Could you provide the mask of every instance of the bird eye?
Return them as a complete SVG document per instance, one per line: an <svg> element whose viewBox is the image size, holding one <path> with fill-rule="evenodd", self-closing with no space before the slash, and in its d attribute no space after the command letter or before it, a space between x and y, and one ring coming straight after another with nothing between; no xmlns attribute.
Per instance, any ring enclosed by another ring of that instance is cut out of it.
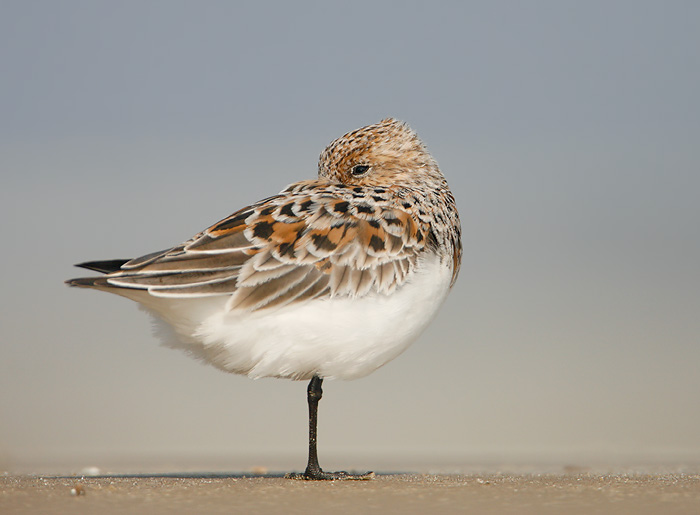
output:
<svg viewBox="0 0 700 515"><path fill-rule="evenodd" d="M351 170L351 174L355 176L360 176L366 173L369 169L369 165L355 165Z"/></svg>

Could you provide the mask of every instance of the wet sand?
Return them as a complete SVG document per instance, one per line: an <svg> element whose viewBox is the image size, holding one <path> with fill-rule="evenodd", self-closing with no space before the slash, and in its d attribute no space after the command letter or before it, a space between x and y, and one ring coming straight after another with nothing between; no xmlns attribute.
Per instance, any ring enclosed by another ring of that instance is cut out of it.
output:
<svg viewBox="0 0 700 515"><path fill-rule="evenodd" d="M244 513L248 514L381 513L418 513L581 514L700 514L700 473L651 473L598 474L586 472L554 474L506 474L498 473L461 475L419 474L378 474L375 479L367 481L312 482L286 479L280 475L249 476L233 474L177 474L119 475L88 477L68 476L5 475L0 478L0 514L49 514L66 513L117 514Z"/></svg>

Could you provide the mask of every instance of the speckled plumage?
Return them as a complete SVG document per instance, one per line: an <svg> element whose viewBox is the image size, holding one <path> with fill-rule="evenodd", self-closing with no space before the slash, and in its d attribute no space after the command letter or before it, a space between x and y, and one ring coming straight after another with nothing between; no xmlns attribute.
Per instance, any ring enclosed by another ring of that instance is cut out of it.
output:
<svg viewBox="0 0 700 515"><path fill-rule="evenodd" d="M413 131L402 122L389 119L354 131L332 142L319 157L318 179L294 183L278 194L242 209L174 248L127 261L94 262L78 265L107 273L103 276L70 280L69 285L100 289L132 298L170 324L176 340L168 342L225 370L255 377L270 376L307 379L313 376L351 378L367 374L402 351L427 325L456 279L461 261L460 225L455 202L442 172ZM418 319L407 334L392 339L393 325L401 324L405 315ZM379 320L368 330L363 319L377 316L386 312L387 328ZM381 341L368 342L368 338L396 340L385 349ZM402 299L393 308L391 298ZM421 299L422 291L434 298ZM334 335L335 329L351 334ZM409 313L420 306L421 314Z"/></svg>

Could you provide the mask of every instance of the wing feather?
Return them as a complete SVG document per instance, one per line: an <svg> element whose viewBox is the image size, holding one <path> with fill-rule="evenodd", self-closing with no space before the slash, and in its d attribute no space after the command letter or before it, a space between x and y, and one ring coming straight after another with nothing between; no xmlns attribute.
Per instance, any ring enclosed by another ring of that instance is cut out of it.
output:
<svg viewBox="0 0 700 515"><path fill-rule="evenodd" d="M302 266L300 267L290 267L287 272L273 280L262 282L252 287L242 287L238 289L233 296L229 305L230 309L241 308L255 310L264 306L286 293L305 279L309 272L309 266Z"/></svg>
<svg viewBox="0 0 700 515"><path fill-rule="evenodd" d="M174 297L178 298L215 296L230 295L232 291L236 291L237 278L234 276L227 279L219 281L214 281L206 283L193 283L172 288L154 288L156 287L147 288L150 294L157 297Z"/></svg>
<svg viewBox="0 0 700 515"><path fill-rule="evenodd" d="M130 288L135 287L145 287L151 290L156 289L164 289L175 288L183 286L191 286L200 285L223 281L236 275L236 269L222 269L220 270L183 272L179 273L172 273L166 272L142 274L138 275L124 275L112 278L108 278L107 282L111 285Z"/></svg>
<svg viewBox="0 0 700 515"><path fill-rule="evenodd" d="M415 268L418 255L425 249L429 227L387 197L387 201L371 204L354 189L319 181L306 181L291 186L281 194L240 210L176 247L130 260L118 270L103 276L101 287L142 289L157 297L199 297L217 295L230 295L229 308L253 310L277 307L290 303L334 296L362 297L373 292L387 294L406 282Z"/></svg>

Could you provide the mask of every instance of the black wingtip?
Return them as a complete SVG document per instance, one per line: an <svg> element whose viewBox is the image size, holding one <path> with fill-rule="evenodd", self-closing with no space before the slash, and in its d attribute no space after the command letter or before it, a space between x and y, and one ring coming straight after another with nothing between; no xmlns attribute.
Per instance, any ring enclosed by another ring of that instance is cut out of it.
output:
<svg viewBox="0 0 700 515"><path fill-rule="evenodd" d="M78 267L106 274L114 272L120 270L122 265L131 260L129 259L111 259L113 260L93 261L76 264L75 266Z"/></svg>

